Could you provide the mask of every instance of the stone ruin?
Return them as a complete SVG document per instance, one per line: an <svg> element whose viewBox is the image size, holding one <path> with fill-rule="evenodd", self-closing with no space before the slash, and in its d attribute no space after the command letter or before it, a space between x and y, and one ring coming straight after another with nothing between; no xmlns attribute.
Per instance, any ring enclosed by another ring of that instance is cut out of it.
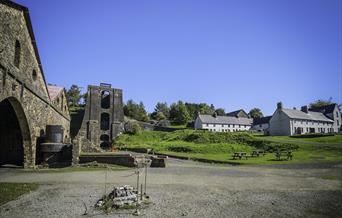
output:
<svg viewBox="0 0 342 218"><path fill-rule="evenodd" d="M112 88L110 84L101 83L99 86L88 85L88 95L82 123L78 132L75 138L77 142L76 144L80 147L75 149L84 152L99 152L111 150L113 142L117 136L123 132L124 113L123 110L123 99L122 90Z"/></svg>
<svg viewBox="0 0 342 218"><path fill-rule="evenodd" d="M137 206L138 202L138 195L134 192L134 188L132 186L126 185L124 186L118 187L114 187L113 191L109 194L110 195L105 196L98 201L95 206L99 208L107 209L109 209L104 207L109 207L110 209L114 208L115 209L121 208L125 206Z"/></svg>

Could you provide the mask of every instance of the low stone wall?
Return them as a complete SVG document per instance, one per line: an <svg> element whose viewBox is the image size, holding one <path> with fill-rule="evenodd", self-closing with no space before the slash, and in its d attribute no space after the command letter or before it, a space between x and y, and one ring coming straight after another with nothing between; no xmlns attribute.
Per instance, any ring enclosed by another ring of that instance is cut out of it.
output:
<svg viewBox="0 0 342 218"><path fill-rule="evenodd" d="M79 158L79 162L80 164L84 163L93 162L95 161L99 163L112 164L129 167L134 167L136 166L135 159L132 155L128 154L115 154L111 155L101 154L81 154Z"/></svg>

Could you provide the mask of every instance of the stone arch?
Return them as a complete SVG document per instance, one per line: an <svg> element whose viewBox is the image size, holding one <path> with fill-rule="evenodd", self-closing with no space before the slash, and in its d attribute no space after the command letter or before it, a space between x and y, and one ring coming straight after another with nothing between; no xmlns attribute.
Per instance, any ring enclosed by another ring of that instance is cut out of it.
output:
<svg viewBox="0 0 342 218"><path fill-rule="evenodd" d="M110 106L110 92L106 90L105 90L101 92L101 108L106 109L108 109Z"/></svg>
<svg viewBox="0 0 342 218"><path fill-rule="evenodd" d="M31 137L30 130L25 113L21 104L16 98L12 97L8 97L0 102L0 165L7 164L13 164L21 166L25 164L30 163L26 160L29 156L33 158L33 151L31 145Z"/></svg>
<svg viewBox="0 0 342 218"><path fill-rule="evenodd" d="M100 129L103 130L109 130L110 121L110 117L109 113L101 113L101 118Z"/></svg>

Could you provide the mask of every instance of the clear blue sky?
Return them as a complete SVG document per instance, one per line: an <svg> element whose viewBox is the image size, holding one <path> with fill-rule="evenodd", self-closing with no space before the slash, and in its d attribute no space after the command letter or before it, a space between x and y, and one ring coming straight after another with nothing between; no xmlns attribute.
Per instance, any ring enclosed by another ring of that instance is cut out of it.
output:
<svg viewBox="0 0 342 218"><path fill-rule="evenodd" d="M152 111L156 102L161 101L171 103L180 99L189 102L205 102L230 111L243 108L247 111L253 107L260 107L266 116L273 113L277 102L282 101L285 107L298 107L317 99L327 99L331 96L337 103L342 103L342 5L341 0L172 0L165 1L154 0L15 0L29 8L47 82L70 87L73 83L82 86L85 91L88 84L110 83L115 87L124 89L124 100L143 101L148 110Z"/></svg>

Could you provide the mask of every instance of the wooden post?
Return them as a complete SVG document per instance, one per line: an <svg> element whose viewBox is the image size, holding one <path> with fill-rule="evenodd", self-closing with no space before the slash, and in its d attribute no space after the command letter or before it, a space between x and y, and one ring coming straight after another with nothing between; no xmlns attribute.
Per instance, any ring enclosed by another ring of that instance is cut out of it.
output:
<svg viewBox="0 0 342 218"><path fill-rule="evenodd" d="M137 194L139 194L139 176L140 172L139 174L139 169L137 166Z"/></svg>
<svg viewBox="0 0 342 218"><path fill-rule="evenodd" d="M141 188L140 199L143 200L143 192L142 194L143 188L143 184L141 184Z"/></svg>
<svg viewBox="0 0 342 218"><path fill-rule="evenodd" d="M147 181L147 162L145 162L145 178L144 191L145 196L146 195L146 191Z"/></svg>

